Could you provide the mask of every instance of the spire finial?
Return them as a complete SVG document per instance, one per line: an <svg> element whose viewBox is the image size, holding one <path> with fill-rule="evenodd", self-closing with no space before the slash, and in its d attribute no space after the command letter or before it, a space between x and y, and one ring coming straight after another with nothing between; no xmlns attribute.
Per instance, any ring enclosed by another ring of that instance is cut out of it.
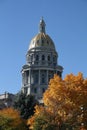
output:
<svg viewBox="0 0 87 130"><path fill-rule="evenodd" d="M43 16L40 21L39 28L39 32L41 33L45 33L45 27L46 25L43 19Z"/></svg>

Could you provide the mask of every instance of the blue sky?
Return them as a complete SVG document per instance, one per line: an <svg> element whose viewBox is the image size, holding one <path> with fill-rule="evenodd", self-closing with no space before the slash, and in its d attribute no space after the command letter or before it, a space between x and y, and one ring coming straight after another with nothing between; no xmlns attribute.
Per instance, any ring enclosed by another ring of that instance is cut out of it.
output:
<svg viewBox="0 0 87 130"><path fill-rule="evenodd" d="M58 63L64 67L63 78L68 74L73 73L73 74L77 74L78 72L82 72L85 78L87 77L87 57L86 59L87 53L87 0L0 0L0 94L5 92L6 91L12 93L17 93L21 88L21 69L24 64L26 64L26 58L25 56L27 52L30 41L38 32L38 27L40 19L43 15L46 25L46 33L50 35L54 42L58 53L59 54Z"/></svg>

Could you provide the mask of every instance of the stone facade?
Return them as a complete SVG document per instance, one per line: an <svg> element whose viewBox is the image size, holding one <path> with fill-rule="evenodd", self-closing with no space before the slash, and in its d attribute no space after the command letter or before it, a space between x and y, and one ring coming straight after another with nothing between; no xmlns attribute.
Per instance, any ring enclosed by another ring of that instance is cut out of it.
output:
<svg viewBox="0 0 87 130"><path fill-rule="evenodd" d="M58 53L56 51L55 46L53 41L50 37L50 36L46 34L45 27L45 23L43 19L41 19L39 25L39 33L31 40L28 51L27 50L26 59L27 63L22 67L22 72L21 70L22 76L22 92L27 94L35 95L36 99L42 99L43 94L47 88L50 79L53 78L54 74L56 74L62 77L63 67L59 65L58 64Z"/></svg>
<svg viewBox="0 0 87 130"><path fill-rule="evenodd" d="M0 109L2 109L8 107L12 107L13 105L13 103L15 95L7 92L5 92L5 93L0 95Z"/></svg>

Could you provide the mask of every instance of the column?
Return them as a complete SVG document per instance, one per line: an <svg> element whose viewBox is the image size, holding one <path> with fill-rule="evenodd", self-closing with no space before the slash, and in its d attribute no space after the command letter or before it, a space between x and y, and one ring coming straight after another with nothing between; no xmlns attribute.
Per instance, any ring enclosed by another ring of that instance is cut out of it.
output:
<svg viewBox="0 0 87 130"><path fill-rule="evenodd" d="M31 67L29 70L29 83L28 90L28 94L31 94Z"/></svg>
<svg viewBox="0 0 87 130"><path fill-rule="evenodd" d="M40 69L39 71L39 86L40 84Z"/></svg>
<svg viewBox="0 0 87 130"><path fill-rule="evenodd" d="M29 68L29 73L28 80L28 84L30 84L30 80L31 70Z"/></svg>
<svg viewBox="0 0 87 130"><path fill-rule="evenodd" d="M31 70L30 68L29 74L30 86L31 84Z"/></svg>
<svg viewBox="0 0 87 130"><path fill-rule="evenodd" d="M47 71L47 85L48 83L48 69Z"/></svg>
<svg viewBox="0 0 87 130"><path fill-rule="evenodd" d="M22 72L22 86L24 86L24 72Z"/></svg>

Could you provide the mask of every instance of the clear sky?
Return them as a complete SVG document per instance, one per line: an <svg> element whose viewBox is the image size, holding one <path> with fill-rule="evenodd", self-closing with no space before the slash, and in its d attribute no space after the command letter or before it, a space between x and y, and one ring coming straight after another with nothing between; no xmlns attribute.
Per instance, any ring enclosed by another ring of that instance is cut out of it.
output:
<svg viewBox="0 0 87 130"><path fill-rule="evenodd" d="M23 65L26 64L26 58L25 56L27 52L30 41L38 32L38 27L40 19L43 15L44 20L46 24L46 32L53 40L55 44L58 55L59 53L58 63L64 67L63 78L64 78L66 74L71 74L69 73L77 74L78 72L82 72L85 78L87 77L87 28L87 0L0 0L0 94L5 92L6 91L12 93L17 93L21 88L21 70Z"/></svg>

